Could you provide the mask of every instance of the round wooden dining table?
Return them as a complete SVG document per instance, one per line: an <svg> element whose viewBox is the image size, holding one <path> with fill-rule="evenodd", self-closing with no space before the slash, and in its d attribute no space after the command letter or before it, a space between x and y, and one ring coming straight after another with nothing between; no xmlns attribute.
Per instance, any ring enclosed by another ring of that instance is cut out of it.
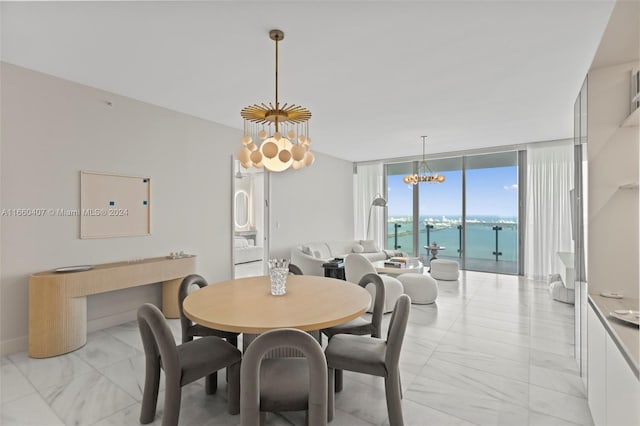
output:
<svg viewBox="0 0 640 426"><path fill-rule="evenodd" d="M215 329L233 332L258 334L277 328L294 328L306 331L315 331L347 322L365 313L372 301L369 292L355 284L338 279L307 275L288 275L286 283L286 294L279 296L272 295L270 291L270 278L266 276L251 277L231 280L207 286L190 294L184 301L183 307L186 317L199 324Z"/></svg>

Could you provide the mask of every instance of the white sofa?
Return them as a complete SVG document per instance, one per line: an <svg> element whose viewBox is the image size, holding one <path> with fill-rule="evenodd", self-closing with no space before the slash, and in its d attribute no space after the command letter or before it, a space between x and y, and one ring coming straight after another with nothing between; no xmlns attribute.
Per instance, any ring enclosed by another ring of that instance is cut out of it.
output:
<svg viewBox="0 0 640 426"><path fill-rule="evenodd" d="M323 264L337 257L344 257L352 253L360 253L371 261L384 260L390 257L403 255L402 252L391 250L380 250L372 240L345 240L343 241L317 242L304 244L292 248L291 253L291 262L301 268L302 272L306 275L324 276Z"/></svg>
<svg viewBox="0 0 640 426"><path fill-rule="evenodd" d="M243 237L234 237L234 262L237 266L237 264L263 260L263 256L264 250L262 246L256 246L253 240L250 240Z"/></svg>

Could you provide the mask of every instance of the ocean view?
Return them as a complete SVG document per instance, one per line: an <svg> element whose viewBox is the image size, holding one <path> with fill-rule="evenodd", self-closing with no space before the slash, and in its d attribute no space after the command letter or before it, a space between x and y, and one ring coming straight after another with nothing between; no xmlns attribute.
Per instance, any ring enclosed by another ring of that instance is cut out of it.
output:
<svg viewBox="0 0 640 426"><path fill-rule="evenodd" d="M496 233L492 228L496 226L502 227L498 234L499 251L503 253L498 259L508 261L517 261L518 234L517 217L485 216L468 216L466 222L466 258L485 259L495 259ZM426 254L423 246L428 245L426 224L434 226L429 231L429 243L435 242L439 245L447 248L438 255L444 257L459 257L461 231L457 228L462 225L462 217L440 215L419 216L419 255ZM402 226L398 228L397 243L402 250L412 254L413 248L412 216L394 216L388 218L387 229L388 235L387 248L394 248L395 223Z"/></svg>

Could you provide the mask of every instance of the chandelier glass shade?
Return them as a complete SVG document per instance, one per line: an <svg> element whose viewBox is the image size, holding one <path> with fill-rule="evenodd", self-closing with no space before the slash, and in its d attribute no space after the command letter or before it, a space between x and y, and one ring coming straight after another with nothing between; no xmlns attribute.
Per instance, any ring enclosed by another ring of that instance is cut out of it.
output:
<svg viewBox="0 0 640 426"><path fill-rule="evenodd" d="M309 136L309 121L311 117L311 111L301 106L286 103L281 105L278 98L278 42L284 39L284 33L274 28L269 34L271 39L275 41L275 105L271 102L251 105L242 109L241 115L244 120L243 136L241 140L242 146L237 153L238 160L244 168L254 167L259 168L263 167L269 171L278 172L283 171L291 167L296 170L313 165L315 158L310 150L311 140Z"/></svg>
<svg viewBox="0 0 640 426"><path fill-rule="evenodd" d="M443 183L445 179L444 175L440 174L434 174L428 166L425 157L425 142L426 136L422 136L423 151L422 152L422 159L417 173L406 175L404 176L403 181L406 184L411 184L416 185L423 182L432 183Z"/></svg>

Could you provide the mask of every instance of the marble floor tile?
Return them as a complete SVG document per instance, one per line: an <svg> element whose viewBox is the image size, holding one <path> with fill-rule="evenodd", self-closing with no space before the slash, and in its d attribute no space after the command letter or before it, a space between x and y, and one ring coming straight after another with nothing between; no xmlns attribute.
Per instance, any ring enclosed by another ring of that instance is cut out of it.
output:
<svg viewBox="0 0 640 426"><path fill-rule="evenodd" d="M444 331L448 330L458 317L460 313L449 313L446 308L441 308L437 310L432 310L426 311L417 309L414 304L412 306L411 313L409 318L409 322L418 326L430 327L435 329Z"/></svg>
<svg viewBox="0 0 640 426"><path fill-rule="evenodd" d="M567 421L584 425L593 425L593 423L588 405L586 399L574 396L533 385L529 385L529 391L530 401L529 406L530 410L562 419Z"/></svg>
<svg viewBox="0 0 640 426"><path fill-rule="evenodd" d="M351 415L371 424L380 425L387 419L387 413L384 387L373 386L369 386L356 380L345 380L343 390L335 395L335 407Z"/></svg>
<svg viewBox="0 0 640 426"><path fill-rule="evenodd" d="M495 356L525 363L528 362L530 349L528 347L508 344L494 341L479 337L476 337L471 334L464 334L453 331L449 331L439 344L439 348L442 345L452 345L464 350L474 351Z"/></svg>
<svg viewBox="0 0 640 426"><path fill-rule="evenodd" d="M528 324L530 323L530 317L527 315L515 313L499 311L494 310L486 307L474 306L469 306L465 311L466 314L470 316L488 318L498 320L504 322Z"/></svg>
<svg viewBox="0 0 640 426"><path fill-rule="evenodd" d="M555 371L579 375L579 367L577 362L573 356L573 354L569 355L561 355L541 350L531 349L530 354L530 365L551 369Z"/></svg>
<svg viewBox="0 0 640 426"><path fill-rule="evenodd" d="M454 331L460 333L484 339L493 342L524 347L529 347L530 343L530 337L527 335L488 328L473 324L459 319L451 328L450 331Z"/></svg>
<svg viewBox="0 0 640 426"><path fill-rule="evenodd" d="M134 357L125 359L100 369L100 372L115 384L125 391L137 401L141 402L144 388L145 372L145 356L141 355ZM165 377L164 372L161 372L159 390L163 390L165 385Z"/></svg>
<svg viewBox="0 0 640 426"><path fill-rule="evenodd" d="M464 313L458 318L457 322L467 324L471 324L496 330L526 335L530 335L530 325L529 321L515 322L504 321L497 319L493 319L475 315L470 313Z"/></svg>
<svg viewBox="0 0 640 426"><path fill-rule="evenodd" d="M413 338L413 340L420 340L428 342L434 344L436 344L446 335L447 331L439 328L435 328L427 325L412 323L410 327L407 327L405 334L405 339L409 340Z"/></svg>
<svg viewBox="0 0 640 426"><path fill-rule="evenodd" d="M545 414L532 411L530 411L529 420L529 426L577 426L577 423L570 422L559 418L550 416Z"/></svg>
<svg viewBox="0 0 640 426"><path fill-rule="evenodd" d="M3 403L17 399L36 392L36 390L26 378L18 369L15 365L9 362L7 362L0 367L0 403Z"/></svg>
<svg viewBox="0 0 640 426"><path fill-rule="evenodd" d="M89 425L135 403L134 399L98 372L94 372L72 377L50 388L39 391L45 400L58 416L68 425Z"/></svg>
<svg viewBox="0 0 640 426"><path fill-rule="evenodd" d="M574 356L574 347L573 343L570 343L538 337L530 337L530 345L531 349L549 352L559 355L570 357Z"/></svg>
<svg viewBox="0 0 640 426"><path fill-rule="evenodd" d="M27 396L2 404L0 411L0 424L4 426L53 426L64 425L61 419L57 417L55 413L37 392Z"/></svg>
<svg viewBox="0 0 640 426"><path fill-rule="evenodd" d="M529 378L529 364L525 362L514 361L494 355L462 349L452 345L439 345L436 351L432 354L431 359L435 360L437 359L468 367L507 378L524 382L528 382Z"/></svg>
<svg viewBox="0 0 640 426"><path fill-rule="evenodd" d="M137 321L132 321L125 323L121 324L104 330L103 331L115 338L141 351L145 351L144 350Z"/></svg>
<svg viewBox="0 0 640 426"><path fill-rule="evenodd" d="M476 391L471 388L460 387L447 382L443 382L424 376L419 376L404 394L404 399L426 406L438 411L460 418L477 425L502 425L506 426L521 425L526 425L528 421L528 410L524 407L491 397L485 393Z"/></svg>
<svg viewBox="0 0 640 426"><path fill-rule="evenodd" d="M406 426L436 425L441 426L473 426L474 424L463 419L418 403L408 399L403 399L403 419ZM389 426L389 422L388 419L383 422L381 426Z"/></svg>
<svg viewBox="0 0 640 426"><path fill-rule="evenodd" d="M447 383L459 389L465 389L469 392L482 397L500 400L524 407L528 407L529 401L529 391L527 382L514 380L469 367L438 359L432 358L414 381L414 385L424 379L427 381L432 380Z"/></svg>
<svg viewBox="0 0 640 426"><path fill-rule="evenodd" d="M574 329L563 324L552 324L545 322L534 321L531 322L530 331L530 335L533 337L542 338L567 343L573 345L574 341Z"/></svg>
<svg viewBox="0 0 640 426"><path fill-rule="evenodd" d="M374 425L336 408L334 418L330 425L333 426L371 426ZM286 426L305 426L305 411L297 411L295 412L288 412L278 413L278 415L288 422ZM270 426L275 423L270 423L267 417L267 425ZM270 418L274 418L274 414L271 414ZM408 426L410 425L404 423Z"/></svg>
<svg viewBox="0 0 640 426"><path fill-rule="evenodd" d="M545 388L583 398L586 398L586 391L581 377L575 373L568 373L546 368L530 365L530 378L529 382L533 385Z"/></svg>
<svg viewBox="0 0 640 426"><path fill-rule="evenodd" d="M85 346L73 353L95 368L99 369L131 357L142 355L144 353L137 349L117 339L105 332L99 331L89 335Z"/></svg>
<svg viewBox="0 0 640 426"><path fill-rule="evenodd" d="M20 353L9 356L11 360L14 364L38 391L45 389L60 383L71 377L94 371L92 367L73 353L58 356L49 358L39 359L30 358L26 353Z"/></svg>

